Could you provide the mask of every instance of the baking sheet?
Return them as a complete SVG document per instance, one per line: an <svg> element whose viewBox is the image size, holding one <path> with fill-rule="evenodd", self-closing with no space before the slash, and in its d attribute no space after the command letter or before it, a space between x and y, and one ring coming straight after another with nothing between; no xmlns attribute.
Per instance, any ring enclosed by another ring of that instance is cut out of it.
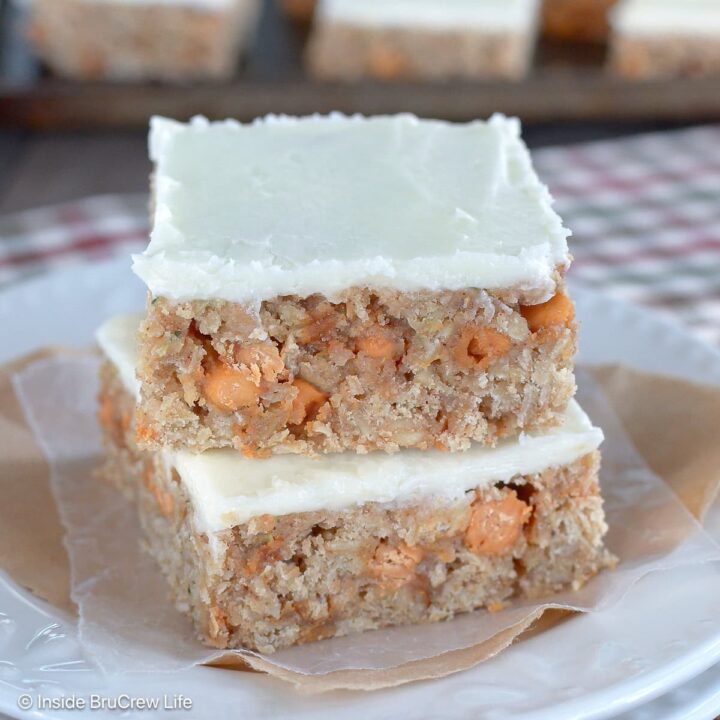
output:
<svg viewBox="0 0 720 720"><path fill-rule="evenodd" d="M616 121L710 121L720 119L720 99L716 78L688 78L647 82L630 82L610 76L605 70L605 49L595 44L569 44L542 40L537 47L532 73L522 81L457 81L437 83L375 83L341 84L314 82L305 76L301 62L307 31L291 23L277 8L274 0L267 0L256 41L245 62L239 63L235 77L231 81L176 85L128 83L80 82L53 77L38 63L23 35L23 8L10 0L0 0L0 126L58 129L146 127L149 116L157 113L184 120L198 113L214 118L234 117L245 121L272 112L300 115L334 110L370 114L413 112L421 116L461 120L487 117L497 111L521 117L525 123L569 120Z"/></svg>

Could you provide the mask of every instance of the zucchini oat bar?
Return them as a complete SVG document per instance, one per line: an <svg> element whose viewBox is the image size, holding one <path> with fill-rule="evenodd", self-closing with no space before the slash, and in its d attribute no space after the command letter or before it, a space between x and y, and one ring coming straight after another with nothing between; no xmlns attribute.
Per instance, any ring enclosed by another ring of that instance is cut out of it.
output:
<svg viewBox="0 0 720 720"><path fill-rule="evenodd" d="M133 412L139 385L134 375L138 318L122 317L106 322L97 336L107 358L101 370L100 415L106 451L105 477L136 499L148 549L168 579L177 608L191 616L200 639L213 647L245 647L267 652L290 645L392 625L440 621L477 608L497 609L516 598L537 598L564 588L578 587L613 560L601 543L606 529L597 477L601 431L593 427L575 401L570 403L560 426L546 433L500 443L496 448L474 447L464 453L406 451L395 455L350 453L319 458L277 456L263 461L246 459L231 450L149 452L138 449L133 430Z"/></svg>
<svg viewBox="0 0 720 720"><path fill-rule="evenodd" d="M134 270L150 288L138 370L141 386L137 430L142 448L179 447L196 451L232 446L249 456L420 448L467 449L472 441L488 445L523 431L539 431L559 423L574 389L573 364L577 331L563 279L569 260L566 230L552 208L550 196L535 174L516 120L501 117L459 125L408 116L367 118L335 115L303 118L271 117L251 123L153 120L150 144L155 165L153 226L148 250L134 258Z"/></svg>
<svg viewBox="0 0 720 720"><path fill-rule="evenodd" d="M612 30L610 64L615 73L629 79L651 79L713 75L720 75L720 4L715 0L623 0L611 16Z"/></svg>
<svg viewBox="0 0 720 720"><path fill-rule="evenodd" d="M29 36L39 57L57 74L83 80L153 80L176 81L230 77L236 70L239 56L254 32L259 15L261 0L32 0Z"/></svg>
<svg viewBox="0 0 720 720"><path fill-rule="evenodd" d="M442 80L459 77L472 79L494 77L517 79L523 77L528 71L536 39L538 0L318 0L307 58L309 71L319 79L351 81L369 77L381 80Z"/></svg>

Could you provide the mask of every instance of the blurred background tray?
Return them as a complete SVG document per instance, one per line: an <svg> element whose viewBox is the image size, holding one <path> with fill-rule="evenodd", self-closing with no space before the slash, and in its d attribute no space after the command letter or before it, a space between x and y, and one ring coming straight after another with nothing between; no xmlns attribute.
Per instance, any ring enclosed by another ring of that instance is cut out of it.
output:
<svg viewBox="0 0 720 720"><path fill-rule="evenodd" d="M213 117L235 117L245 120L271 112L302 114L334 110L371 114L403 111L460 121L500 111L522 117L525 122L582 121L711 121L720 119L720 80L712 78L633 83L610 77L605 72L603 47L540 42L532 74L524 81L456 82L438 84L320 83L306 79L301 62L306 32L296 27L277 11L274 2L267 2L254 48L232 82L185 85L83 83L51 77L38 63L23 38L21 12L11 0L0 0L0 124L6 128L67 129L145 127L149 115L160 114L183 118L200 113Z"/></svg>

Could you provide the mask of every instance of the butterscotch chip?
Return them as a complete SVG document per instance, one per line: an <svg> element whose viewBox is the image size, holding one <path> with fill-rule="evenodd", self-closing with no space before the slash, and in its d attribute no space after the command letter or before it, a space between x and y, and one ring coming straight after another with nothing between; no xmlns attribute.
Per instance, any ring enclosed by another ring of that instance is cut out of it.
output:
<svg viewBox="0 0 720 720"><path fill-rule="evenodd" d="M302 378L298 378L291 383L298 391L297 395L293 401L289 418L289 423L295 425L299 424L315 415L319 409L327 400L329 396Z"/></svg>
<svg viewBox="0 0 720 720"><path fill-rule="evenodd" d="M402 584L411 580L416 567L423 557L423 551L419 548L402 543L395 547L382 542L378 547L369 565L371 571L374 575L382 580Z"/></svg>
<svg viewBox="0 0 720 720"><path fill-rule="evenodd" d="M513 490L508 495L500 500L484 501L480 497L473 503L471 519L465 534L465 545L478 555L498 556L507 553L515 544L520 536L523 526L532 513L530 506L518 499Z"/></svg>
<svg viewBox="0 0 720 720"><path fill-rule="evenodd" d="M372 358L387 360L392 360L401 356L403 351L402 343L401 339L393 336L391 332L382 329L378 329L371 334L357 338L355 342L357 350Z"/></svg>
<svg viewBox="0 0 720 720"><path fill-rule="evenodd" d="M508 337L493 328L468 326L462 330L461 334L452 347L452 353L455 360L461 367L470 368L486 369L496 360L502 357L510 350L512 343Z"/></svg>
<svg viewBox="0 0 720 720"><path fill-rule="evenodd" d="M207 401L217 408L227 412L232 412L245 407L249 407L256 404L260 392L259 388L248 375L245 371L230 366L222 362L216 362L205 374L203 385L203 394Z"/></svg>
<svg viewBox="0 0 720 720"><path fill-rule="evenodd" d="M574 318L574 305L568 296L561 292L559 292L550 299L544 303L536 305L525 306L521 306L520 311L522 315L526 320L529 328L531 332L536 332L541 329L553 326L558 326L569 325Z"/></svg>

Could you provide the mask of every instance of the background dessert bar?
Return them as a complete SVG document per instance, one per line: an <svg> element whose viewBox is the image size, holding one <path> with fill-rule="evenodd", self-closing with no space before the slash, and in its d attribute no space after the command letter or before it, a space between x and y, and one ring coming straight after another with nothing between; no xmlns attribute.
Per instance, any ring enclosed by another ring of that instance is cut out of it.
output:
<svg viewBox="0 0 720 720"><path fill-rule="evenodd" d="M680 3L669 0L623 0L612 14L612 38L610 52L611 67L618 74L631 79L652 79L720 74L720 4L712 0L686 0Z"/></svg>
<svg viewBox="0 0 720 720"><path fill-rule="evenodd" d="M261 0L33 0L29 35L39 56L57 74L78 79L142 80L147 79L178 81L229 77L236 71L242 51L254 33L261 8Z"/></svg>
<svg viewBox="0 0 720 720"><path fill-rule="evenodd" d="M308 70L319 78L346 81L369 77L381 80L471 78L503 77L520 78L528 71L535 41L538 7L537 0L414 0L319 0L307 54Z"/></svg>

